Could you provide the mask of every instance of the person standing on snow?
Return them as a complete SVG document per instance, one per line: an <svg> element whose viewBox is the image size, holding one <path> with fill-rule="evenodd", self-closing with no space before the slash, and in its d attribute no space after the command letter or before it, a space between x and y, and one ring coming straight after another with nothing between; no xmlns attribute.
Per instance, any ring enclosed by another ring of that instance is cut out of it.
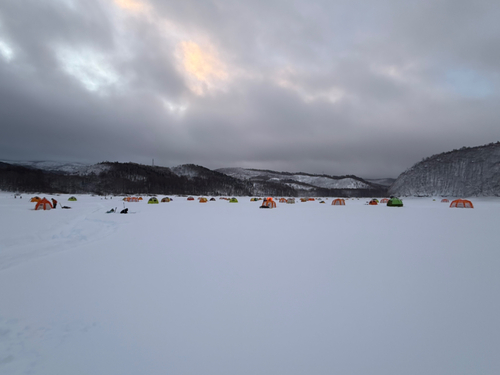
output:
<svg viewBox="0 0 500 375"><path fill-rule="evenodd" d="M57 203L57 199L56 201L53 197L52 200L53 208L56 208Z"/></svg>

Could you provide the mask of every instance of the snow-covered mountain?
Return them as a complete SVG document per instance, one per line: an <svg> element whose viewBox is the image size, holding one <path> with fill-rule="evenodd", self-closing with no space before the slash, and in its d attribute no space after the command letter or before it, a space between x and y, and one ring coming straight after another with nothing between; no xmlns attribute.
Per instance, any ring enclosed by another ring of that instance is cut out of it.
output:
<svg viewBox="0 0 500 375"><path fill-rule="evenodd" d="M356 177L351 176L337 177L322 175L315 175L304 173L291 173L252 169L236 168L223 168L215 170L241 180L247 180L255 182L261 182L265 181L285 184L296 189L302 189L309 190L314 188L333 189L374 189L373 185L368 182Z"/></svg>
<svg viewBox="0 0 500 375"><path fill-rule="evenodd" d="M376 184L385 186L389 187L390 186L394 183L396 179L394 178L381 178L377 179L364 179L367 181L371 183L375 183Z"/></svg>
<svg viewBox="0 0 500 375"><path fill-rule="evenodd" d="M387 187L369 182L355 176L336 177L324 175L315 175L304 173L291 173L239 168L226 168L215 170L192 164L185 164L170 168L132 163L104 162L92 165L80 163L69 163L40 161L28 162L10 162L0 164L0 189L15 191L48 191L73 193L124 194L135 193L158 194L248 195L293 196L343 196L354 197L383 196L387 194Z"/></svg>
<svg viewBox="0 0 500 375"><path fill-rule="evenodd" d="M416 164L399 176L389 190L390 194L402 196L459 196L463 197L474 196L500 196L500 142L483 146L468 148L464 147L460 149L431 156Z"/></svg>
<svg viewBox="0 0 500 375"><path fill-rule="evenodd" d="M55 173L59 173L71 175L78 175L83 176L93 174L97 175L104 171L108 170L109 166L101 163L92 165L76 162L66 162L44 161L1 161L13 165L19 165L24 167L46 171Z"/></svg>

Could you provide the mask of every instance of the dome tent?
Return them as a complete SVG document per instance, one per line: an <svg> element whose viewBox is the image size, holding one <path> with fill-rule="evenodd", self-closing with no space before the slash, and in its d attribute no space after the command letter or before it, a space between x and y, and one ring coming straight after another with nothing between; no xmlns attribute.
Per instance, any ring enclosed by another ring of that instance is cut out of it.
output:
<svg viewBox="0 0 500 375"><path fill-rule="evenodd" d="M159 202L157 198L156 197L152 197L148 200L148 204L158 204Z"/></svg>
<svg viewBox="0 0 500 375"><path fill-rule="evenodd" d="M238 203L238 200L234 197L232 197L229 201L229 203Z"/></svg>
<svg viewBox="0 0 500 375"><path fill-rule="evenodd" d="M172 200L168 197L165 197L161 199L161 202L169 202Z"/></svg>
<svg viewBox="0 0 500 375"><path fill-rule="evenodd" d="M402 200L396 197L391 197L387 203L387 206L390 207L403 207L403 203Z"/></svg>
<svg viewBox="0 0 500 375"><path fill-rule="evenodd" d="M74 196L72 196L68 198L68 201L77 201L77 198Z"/></svg>
<svg viewBox="0 0 500 375"><path fill-rule="evenodd" d="M51 202L49 202L45 197L38 202L37 203L35 207L35 210L49 210L53 208Z"/></svg>
<svg viewBox="0 0 500 375"><path fill-rule="evenodd" d="M264 199L262 205L261 204L260 208L276 208L276 202L272 199L274 198L269 197Z"/></svg>
<svg viewBox="0 0 500 375"><path fill-rule="evenodd" d="M452 208L452 207L461 208L474 208L472 202L469 200L462 199L458 199L452 201L449 207Z"/></svg>
<svg viewBox="0 0 500 375"><path fill-rule="evenodd" d="M340 198L338 198L333 200L331 205L345 205L345 200Z"/></svg>

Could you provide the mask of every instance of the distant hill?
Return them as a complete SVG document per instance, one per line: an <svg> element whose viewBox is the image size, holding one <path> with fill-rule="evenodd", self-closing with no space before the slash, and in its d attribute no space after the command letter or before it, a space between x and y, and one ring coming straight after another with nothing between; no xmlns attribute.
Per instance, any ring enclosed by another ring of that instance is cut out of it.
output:
<svg viewBox="0 0 500 375"><path fill-rule="evenodd" d="M300 173L292 173L236 168L227 168L215 170L192 164L188 164L170 168L144 165L132 163L105 162L92 165L77 163L38 162L20 162L0 163L0 189L9 191L81 194L82 193L106 194L191 195L288 196L336 196L357 197L382 196L387 194L387 186L366 181L356 176L344 176L338 177Z"/></svg>
<svg viewBox="0 0 500 375"><path fill-rule="evenodd" d="M280 172L265 170L237 168L223 168L215 170L243 181L248 181L253 183L256 189L265 184L272 183L287 186L295 190L299 196L333 196L356 197L383 196L387 193L387 186L370 182L355 176L339 176L317 175L300 172L296 173Z"/></svg>
<svg viewBox="0 0 500 375"><path fill-rule="evenodd" d="M416 164L399 176L389 189L390 194L401 196L448 196L459 197L482 196L500 196L500 141L483 146L467 148L467 147L431 156Z"/></svg>

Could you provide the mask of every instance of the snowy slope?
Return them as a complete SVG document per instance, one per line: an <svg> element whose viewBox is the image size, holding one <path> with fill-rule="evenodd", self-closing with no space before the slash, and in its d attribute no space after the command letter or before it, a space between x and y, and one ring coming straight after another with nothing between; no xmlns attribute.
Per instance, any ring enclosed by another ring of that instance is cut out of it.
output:
<svg viewBox="0 0 500 375"><path fill-rule="evenodd" d="M65 162L43 161L2 161L9 164L18 165L31 168L47 171L67 174L74 175L82 175L97 174L97 175L103 171L108 170L110 167L102 164L96 164L92 165L74 162Z"/></svg>
<svg viewBox="0 0 500 375"><path fill-rule="evenodd" d="M302 173L285 173L270 171L239 168L220 168L217 171L239 179L257 181L272 181L285 183L291 186L302 186L307 185L320 188L333 189L370 189L373 187L369 184L350 177L342 177L338 178L327 176L321 176Z"/></svg>
<svg viewBox="0 0 500 375"><path fill-rule="evenodd" d="M401 174L390 188L390 193L395 195L404 196L500 196L500 142L480 147L465 148L432 156L416 164L408 170Z"/></svg>

